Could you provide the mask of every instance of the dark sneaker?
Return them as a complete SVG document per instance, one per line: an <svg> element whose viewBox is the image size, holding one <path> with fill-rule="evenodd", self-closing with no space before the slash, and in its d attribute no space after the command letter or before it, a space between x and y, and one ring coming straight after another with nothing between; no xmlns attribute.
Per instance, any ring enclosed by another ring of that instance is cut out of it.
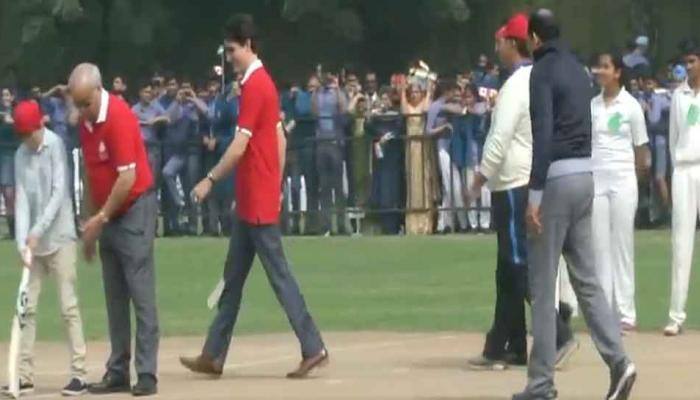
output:
<svg viewBox="0 0 700 400"><path fill-rule="evenodd" d="M509 352L504 355L504 360L509 366L522 367L526 367L528 364L527 354L518 354Z"/></svg>
<svg viewBox="0 0 700 400"><path fill-rule="evenodd" d="M579 342L574 338L572 338L561 347L557 352L555 367L556 370L560 370L564 369L570 360L573 355L579 348Z"/></svg>
<svg viewBox="0 0 700 400"><path fill-rule="evenodd" d="M140 374L138 378L138 382L132 389L132 395L136 397L149 396L157 394L157 382L156 378L149 374Z"/></svg>
<svg viewBox="0 0 700 400"><path fill-rule="evenodd" d="M558 398L558 394L556 390L553 389L543 395L537 395L526 392L519 393L512 396L512 400L555 400Z"/></svg>
<svg viewBox="0 0 700 400"><path fill-rule="evenodd" d="M104 376L101 382L88 385L88 393L97 395L102 394L120 393L129 392L131 389L129 379L107 372Z"/></svg>
<svg viewBox="0 0 700 400"><path fill-rule="evenodd" d="M475 357L468 360L469 368L473 370L490 371L504 371L507 367L507 363L502 360L498 360L492 359L482 355Z"/></svg>
<svg viewBox="0 0 700 400"><path fill-rule="evenodd" d="M88 388L86 383L82 380L77 378L73 378L63 389L61 393L64 396L79 396L87 393Z"/></svg>
<svg viewBox="0 0 700 400"><path fill-rule="evenodd" d="M24 395L31 394L34 392L35 388L33 383L29 383L20 381L19 390L20 395ZM1 390L4 395L10 396L9 390L9 386L5 385L7 386L2 386Z"/></svg>
<svg viewBox="0 0 700 400"><path fill-rule="evenodd" d="M611 371L611 385L608 393L606 397L607 400L626 400L628 399L636 380L637 374L636 366L630 362L626 362L621 368Z"/></svg>

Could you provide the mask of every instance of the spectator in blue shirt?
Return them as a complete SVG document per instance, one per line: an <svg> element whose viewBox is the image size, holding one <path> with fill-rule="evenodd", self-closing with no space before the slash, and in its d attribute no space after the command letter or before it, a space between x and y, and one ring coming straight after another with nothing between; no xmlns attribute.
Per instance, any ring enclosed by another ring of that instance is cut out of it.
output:
<svg viewBox="0 0 700 400"><path fill-rule="evenodd" d="M176 98L179 88L179 83L176 77L173 77L168 78L162 94L158 97L158 101L163 109L167 110Z"/></svg>
<svg viewBox="0 0 700 400"><path fill-rule="evenodd" d="M292 207L301 211L299 222L299 229L301 234L312 231L316 231L318 216L314 210L318 210L318 181L315 160L316 145L315 138L317 125L312 106L313 95L321 86L319 78L315 75L310 75L305 89L295 92L293 109L294 121L294 127L289 131L288 148L291 157L296 157L298 169L289 172L292 180ZM303 199L307 199L305 208ZM307 213L308 209L315 212Z"/></svg>
<svg viewBox="0 0 700 400"><path fill-rule="evenodd" d="M217 163L233 140L237 124L239 105L240 88L238 82L234 81L227 86L222 93L218 93L220 85L216 82L210 82L208 90L209 94L209 111L208 116L210 127L210 135L208 139L204 139L205 151L205 170L209 170ZM234 197L233 177L226 177L216 181L213 191L213 195L208 198L206 204L208 221L206 225L208 230L207 234L213 236L223 235L228 236L231 228L232 218L231 208Z"/></svg>
<svg viewBox="0 0 700 400"><path fill-rule="evenodd" d="M344 214L346 201L343 188L344 134L343 119L347 111L347 99L339 87L337 77L329 73L324 78L324 86L315 91L312 97L312 107L314 114L317 118L316 139L316 165L319 178L319 193L323 220L322 229L327 235L331 235L332 227L331 216L334 210L337 214L337 230L343 234L345 230L345 221Z"/></svg>
<svg viewBox="0 0 700 400"><path fill-rule="evenodd" d="M668 145L669 125L669 116L671 101L671 92L660 87L656 78L650 75L644 79L644 85L645 89L643 97L642 104L646 117L649 135L652 142L653 155L654 177L655 187L661 201L663 220L666 217L670 204L669 190L667 181L669 149Z"/></svg>
<svg viewBox="0 0 700 400"><path fill-rule="evenodd" d="M153 100L153 89L150 83L146 83L139 91L139 101L131 108L139 121L142 136L147 148L150 167L154 175L154 181L159 183L161 168L161 150L157 132L158 127L171 122L165 111L158 102Z"/></svg>
<svg viewBox="0 0 700 400"><path fill-rule="evenodd" d="M162 171L163 177L169 198L172 202L166 210L166 226L169 233L179 234L181 230L179 222L179 211L187 207L188 215L188 234L196 234L197 225L197 214L196 205L184 194L189 193L190 187L197 183L199 165L193 153L199 152L201 139L198 139L198 129L199 113L207 114L207 105L197 98L189 83L183 82L182 86L177 92L175 99L166 111L169 119L164 142L163 152L165 163ZM178 188L178 177L182 190Z"/></svg>

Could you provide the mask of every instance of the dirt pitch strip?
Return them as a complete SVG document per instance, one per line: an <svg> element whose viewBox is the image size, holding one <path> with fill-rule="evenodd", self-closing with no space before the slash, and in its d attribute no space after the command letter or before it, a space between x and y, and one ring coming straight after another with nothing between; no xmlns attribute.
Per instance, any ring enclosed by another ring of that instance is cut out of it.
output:
<svg viewBox="0 0 700 400"><path fill-rule="evenodd" d="M467 369L466 358L479 352L484 335L459 333L397 333L363 332L359 333L326 333L325 338L330 350L331 364L310 379L302 381L289 381L282 377L298 363L298 348L295 338L288 334L255 335L235 338L224 374L220 379L212 380L189 373L179 365L178 356L196 354L201 347L202 338L170 338L162 340L160 355L160 392L156 399L297 399L311 400L352 399L479 400L507 399L525 384L525 369L516 369L499 372L478 372ZM640 376L632 398L641 400L700 399L700 333L692 333L671 339L647 333L631 335L624 340L639 367ZM581 348L566 370L556 375L560 400L602 399L607 389L608 375L589 338L580 334ZM62 343L38 343L36 351L37 391L25 399L58 399L60 389L67 381L67 352ZM108 346L103 341L89 344L88 366L90 379L100 379ZM131 395L108 395L105 400L131 399ZM7 344L1 344L0 359L6 360Z"/></svg>

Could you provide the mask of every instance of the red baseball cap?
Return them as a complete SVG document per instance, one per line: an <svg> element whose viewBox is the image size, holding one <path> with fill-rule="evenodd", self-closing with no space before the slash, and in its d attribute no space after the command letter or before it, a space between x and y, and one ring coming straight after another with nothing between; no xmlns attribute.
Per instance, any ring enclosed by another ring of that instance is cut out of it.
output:
<svg viewBox="0 0 700 400"><path fill-rule="evenodd" d="M38 130L43 126L43 116L38 103L33 100L27 100L19 103L15 108L13 114L15 132L21 135L29 135Z"/></svg>
<svg viewBox="0 0 700 400"><path fill-rule="evenodd" d="M504 27L503 37L508 38L512 38L524 40L528 40L528 33L529 21L527 16L522 13L518 13L511 17L508 21Z"/></svg>

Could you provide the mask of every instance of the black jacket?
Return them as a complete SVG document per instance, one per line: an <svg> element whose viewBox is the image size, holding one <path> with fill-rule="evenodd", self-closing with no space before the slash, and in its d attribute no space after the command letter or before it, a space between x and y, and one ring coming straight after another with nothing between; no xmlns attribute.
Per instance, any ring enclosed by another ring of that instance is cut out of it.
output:
<svg viewBox="0 0 700 400"><path fill-rule="evenodd" d="M545 184L549 167L552 162L564 159L583 158L591 158L591 112L590 103L592 96L590 81L583 67L566 45L557 39L546 43L534 53L535 63L531 74L530 87L530 112L532 121L533 143L533 159L530 183L530 190L542 190Z"/></svg>

